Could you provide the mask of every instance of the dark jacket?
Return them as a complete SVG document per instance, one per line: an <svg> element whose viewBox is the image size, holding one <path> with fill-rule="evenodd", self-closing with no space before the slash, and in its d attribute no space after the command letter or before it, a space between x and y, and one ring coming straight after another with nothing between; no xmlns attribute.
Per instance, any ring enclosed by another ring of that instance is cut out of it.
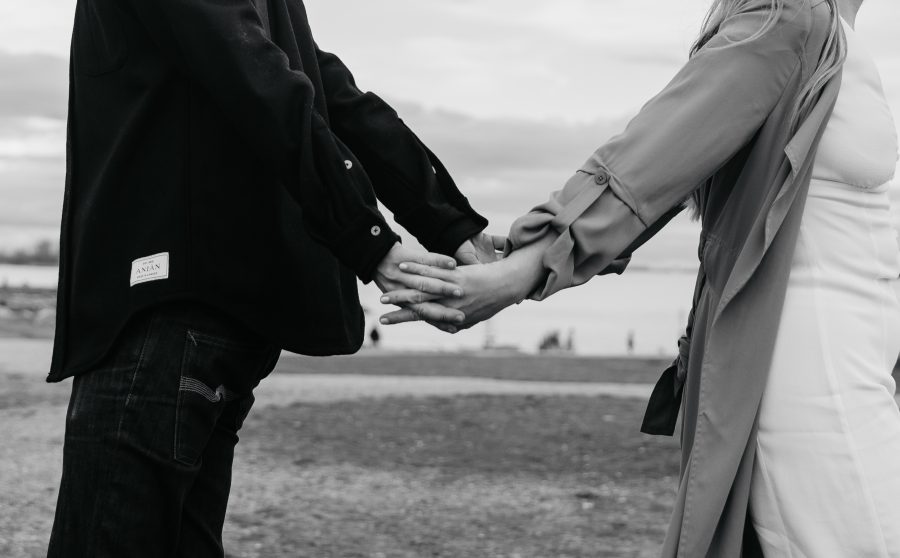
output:
<svg viewBox="0 0 900 558"><path fill-rule="evenodd" d="M301 0L228 0L77 0L71 56L67 179L62 223L58 318L51 381L80 373L100 361L131 314L165 300L184 299L209 304L240 319L288 351L320 355L354 352L362 342L363 320L356 290L356 277L369 281L378 263L397 239L376 207L376 196L427 249L448 254L488 224L467 204L443 166L380 97L358 90L349 71L336 56L320 51L313 40Z"/></svg>

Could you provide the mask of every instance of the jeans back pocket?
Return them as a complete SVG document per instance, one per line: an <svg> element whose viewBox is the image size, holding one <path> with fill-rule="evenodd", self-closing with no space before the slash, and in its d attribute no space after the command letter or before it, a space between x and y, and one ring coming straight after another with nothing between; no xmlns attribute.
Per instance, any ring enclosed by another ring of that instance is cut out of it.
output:
<svg viewBox="0 0 900 558"><path fill-rule="evenodd" d="M225 428L228 434L236 434L248 412L253 400L252 390L264 370L274 363L272 349L268 347L250 345L198 332L194 330L187 330L176 407L174 451L175 460L190 466L199 464L206 447L217 428Z"/></svg>

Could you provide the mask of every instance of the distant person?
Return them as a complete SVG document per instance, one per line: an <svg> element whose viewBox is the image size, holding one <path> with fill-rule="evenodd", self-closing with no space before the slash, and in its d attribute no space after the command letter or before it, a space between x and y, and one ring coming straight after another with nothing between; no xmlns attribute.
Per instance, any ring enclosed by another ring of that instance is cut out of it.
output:
<svg viewBox="0 0 900 558"><path fill-rule="evenodd" d="M629 330L627 334L626 342L626 346L627 354L630 356L634 354L635 346L635 335L633 330Z"/></svg>
<svg viewBox="0 0 900 558"><path fill-rule="evenodd" d="M551 199L514 223L510 235L512 254L501 262L449 271L410 265L410 269L460 285L466 297L443 303L466 312L465 328L527 297L542 300L564 288L582 284L599 273L621 270L628 256L679 211L685 200L702 222L699 274L692 312L677 362L665 372L653 395L644 424L646 432L672 434L682 402L682 481L661 556L690 558L747 556L839 558L900 556L900 418L891 371L900 349L900 305L891 286L900 274L897 238L891 226L889 185L898 156L897 135L876 67L853 27L862 0L715 1L688 63L661 93L648 102L623 132L600 148ZM404 309L384 317L387 324L415 318L415 310ZM390 294L389 302L415 300L403 294Z"/></svg>
<svg viewBox="0 0 900 558"><path fill-rule="evenodd" d="M362 345L365 327L357 293L357 278L389 291L405 285L398 264L407 260L445 268L496 259L491 238L481 233L487 223L468 204L439 160L379 97L360 90L339 58L317 48L301 0L78 0L76 7L71 62L68 167L62 225L58 317L50 382L75 376L67 418L61 487L49 549L50 558L223 557L222 536L237 434L254 401L253 388L272 370L282 349L310 355L352 354ZM432 254L404 248L376 207L379 198ZM426 302L415 306L428 319L450 321L461 313ZM453 294L452 286L415 277L415 285L435 294Z"/></svg>
<svg viewBox="0 0 900 558"><path fill-rule="evenodd" d="M561 348L560 333L559 331L551 331L542 338L539 344L539 352L552 352L557 351Z"/></svg>
<svg viewBox="0 0 900 558"><path fill-rule="evenodd" d="M378 327L373 327L370 332L369 337L373 348L378 349L381 337Z"/></svg>

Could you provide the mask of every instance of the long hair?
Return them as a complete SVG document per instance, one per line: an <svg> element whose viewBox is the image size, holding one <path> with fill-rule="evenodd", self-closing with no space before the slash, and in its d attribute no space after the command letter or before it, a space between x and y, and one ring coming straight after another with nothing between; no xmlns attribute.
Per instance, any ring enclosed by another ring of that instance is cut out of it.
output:
<svg viewBox="0 0 900 558"><path fill-rule="evenodd" d="M826 0L832 14L829 32L814 72L801 89L791 115L791 129L795 130L814 105L820 93L830 79L840 71L847 54L847 40L841 25L837 0ZM760 40L775 26L782 14L786 0L714 0L706 16L699 36L694 43L689 54L693 57L718 33L725 21L734 16L753 8L759 8L768 3L768 17L759 30L743 41ZM693 210L695 219L699 217L703 187L693 193L689 204Z"/></svg>

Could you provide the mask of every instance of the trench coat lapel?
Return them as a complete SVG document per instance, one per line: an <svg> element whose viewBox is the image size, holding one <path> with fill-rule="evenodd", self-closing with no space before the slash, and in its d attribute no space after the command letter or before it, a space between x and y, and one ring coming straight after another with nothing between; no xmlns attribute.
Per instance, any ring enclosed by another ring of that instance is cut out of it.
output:
<svg viewBox="0 0 900 558"><path fill-rule="evenodd" d="M788 213L798 200L797 192L804 191L803 200L809 185L810 174L815 158L815 152L834 107L840 89L841 75L840 71L828 84L823 91L819 100L785 148L786 176L769 209L754 228L755 236L762 239L761 243L747 242L736 262L732 273L726 285L714 317L714 323L735 296L744 288L769 250L776 235L781 228Z"/></svg>
<svg viewBox="0 0 900 558"><path fill-rule="evenodd" d="M842 80L842 69L828 84L824 90L820 101L813 109L811 114L785 149L785 153L792 169L791 180L785 183L785 187L780 191L767 217L766 226L766 249L768 249L790 206L793 202L798 189L796 179L807 167L811 167L814 161L814 148L818 143L824 131L824 127L816 124L822 122L828 122L832 113L839 93Z"/></svg>
<svg viewBox="0 0 900 558"><path fill-rule="evenodd" d="M701 367L689 371L699 383L696 423L685 464L675 515L664 547L663 556L738 556L743 546L755 449L758 410L765 386L786 291L788 278L819 140L824 132L840 88L839 74L828 85L811 113L786 146L784 167L778 177L782 185L773 192L768 211L761 214L737 259L720 297L713 303L710 327L701 359L691 359Z"/></svg>

